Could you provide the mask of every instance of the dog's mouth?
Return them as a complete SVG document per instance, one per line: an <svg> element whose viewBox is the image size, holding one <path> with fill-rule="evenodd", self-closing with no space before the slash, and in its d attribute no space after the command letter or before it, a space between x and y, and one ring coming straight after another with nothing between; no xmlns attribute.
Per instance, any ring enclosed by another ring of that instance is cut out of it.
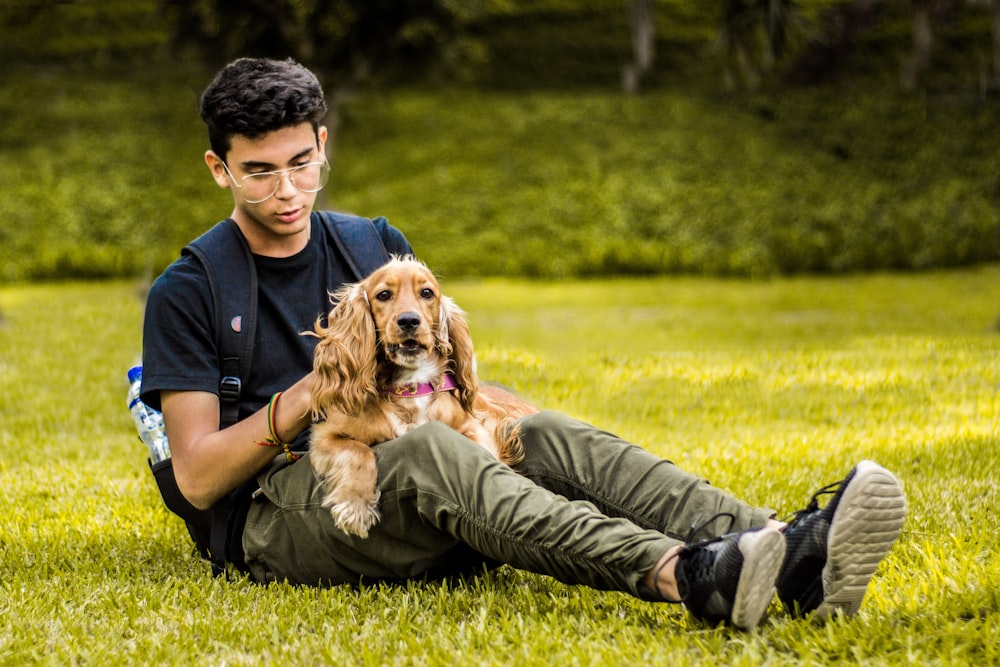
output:
<svg viewBox="0 0 1000 667"><path fill-rule="evenodd" d="M425 346L415 339L407 339L397 343L391 343L386 346L387 352L391 355L400 354L410 356L414 355L426 350Z"/></svg>

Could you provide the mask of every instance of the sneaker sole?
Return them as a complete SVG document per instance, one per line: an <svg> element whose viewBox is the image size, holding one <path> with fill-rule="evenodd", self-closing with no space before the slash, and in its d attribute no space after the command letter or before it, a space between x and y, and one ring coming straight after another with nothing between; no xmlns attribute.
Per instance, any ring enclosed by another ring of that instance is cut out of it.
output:
<svg viewBox="0 0 1000 667"><path fill-rule="evenodd" d="M862 461L857 466L855 474L846 488L832 517L827 549L828 559L822 574L824 599L815 612L818 617L825 618L837 612L852 615L858 612L870 581L878 565L887 554L900 534L906 511L905 497L898 481L890 472L870 461Z"/></svg>
<svg viewBox="0 0 1000 667"><path fill-rule="evenodd" d="M731 621L734 626L750 631L757 626L775 594L775 582L785 554L785 539L781 532L773 528L764 528L759 530L745 532L739 539L738 547L743 556L743 563L731 614Z"/></svg>

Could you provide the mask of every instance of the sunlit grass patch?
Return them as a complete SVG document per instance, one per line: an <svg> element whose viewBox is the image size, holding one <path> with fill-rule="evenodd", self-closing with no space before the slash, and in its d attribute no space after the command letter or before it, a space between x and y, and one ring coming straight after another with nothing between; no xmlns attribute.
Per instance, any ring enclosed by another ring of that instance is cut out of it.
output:
<svg viewBox="0 0 1000 667"><path fill-rule="evenodd" d="M802 508L816 488L838 479L860 458L873 458L897 473L908 495L909 513L900 541L881 566L859 616L818 625L774 613L752 634L697 624L677 606L646 604L621 594L597 592L504 567L465 581L414 582L317 589L214 579L189 546L184 526L162 507L125 407L125 371L138 356L142 306L131 283L53 284L0 289L0 642L0 664L410 664L433 665L670 664L993 664L1000 658L1000 566L997 562L1000 450L1000 334L992 327L1000 314L1000 267L958 272L745 282L680 278L539 283L508 280L442 283L471 317L481 373L540 403L620 433L756 504L770 506L781 515Z"/></svg>

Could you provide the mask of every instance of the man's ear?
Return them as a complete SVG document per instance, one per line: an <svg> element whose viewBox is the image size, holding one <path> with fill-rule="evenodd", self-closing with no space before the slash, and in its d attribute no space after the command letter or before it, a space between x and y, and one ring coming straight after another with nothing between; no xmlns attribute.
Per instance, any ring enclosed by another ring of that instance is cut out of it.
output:
<svg viewBox="0 0 1000 667"><path fill-rule="evenodd" d="M317 128L316 134L317 138L317 148L319 153L323 156L325 156L325 146L328 136L328 131L327 127L322 125Z"/></svg>
<svg viewBox="0 0 1000 667"><path fill-rule="evenodd" d="M205 161L212 174L213 178L220 187L228 189L232 186L227 174L222 159L213 151L209 150L204 155Z"/></svg>

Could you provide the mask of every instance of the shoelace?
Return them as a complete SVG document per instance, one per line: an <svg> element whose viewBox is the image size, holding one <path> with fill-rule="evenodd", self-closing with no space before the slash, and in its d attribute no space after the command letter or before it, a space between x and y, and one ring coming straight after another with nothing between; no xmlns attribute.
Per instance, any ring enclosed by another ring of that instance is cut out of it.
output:
<svg viewBox="0 0 1000 667"><path fill-rule="evenodd" d="M806 508L795 511L781 520L782 522L787 523L789 527L792 527L805 517L812 514L820 509L819 502L819 498L824 495L834 495L839 491L843 482L842 480L827 485L815 492L812 497Z"/></svg>
<svg viewBox="0 0 1000 667"><path fill-rule="evenodd" d="M691 561L694 573L699 576L707 573L714 563L715 555L705 550L700 548L712 543L720 541L729 534L728 530L722 535L697 542L692 541L696 535L721 517L729 517L730 521L729 528L730 530L736 518L734 514L727 512L720 512L699 524L694 522L685 540L684 549L680 550L658 566L653 574L653 582L656 593L664 600L671 603L680 603L684 600L674 600L663 594L659 587L659 576L663 569L683 553L694 552Z"/></svg>
<svg viewBox="0 0 1000 667"><path fill-rule="evenodd" d="M721 512L712 516L708 519L700 524L692 523L692 527L685 539L685 546L690 549L720 540L728 534L736 520L736 516L732 513L726 512ZM709 538L698 543L693 542L693 537L720 518L721 517L729 517L730 522L726 533L718 537Z"/></svg>

